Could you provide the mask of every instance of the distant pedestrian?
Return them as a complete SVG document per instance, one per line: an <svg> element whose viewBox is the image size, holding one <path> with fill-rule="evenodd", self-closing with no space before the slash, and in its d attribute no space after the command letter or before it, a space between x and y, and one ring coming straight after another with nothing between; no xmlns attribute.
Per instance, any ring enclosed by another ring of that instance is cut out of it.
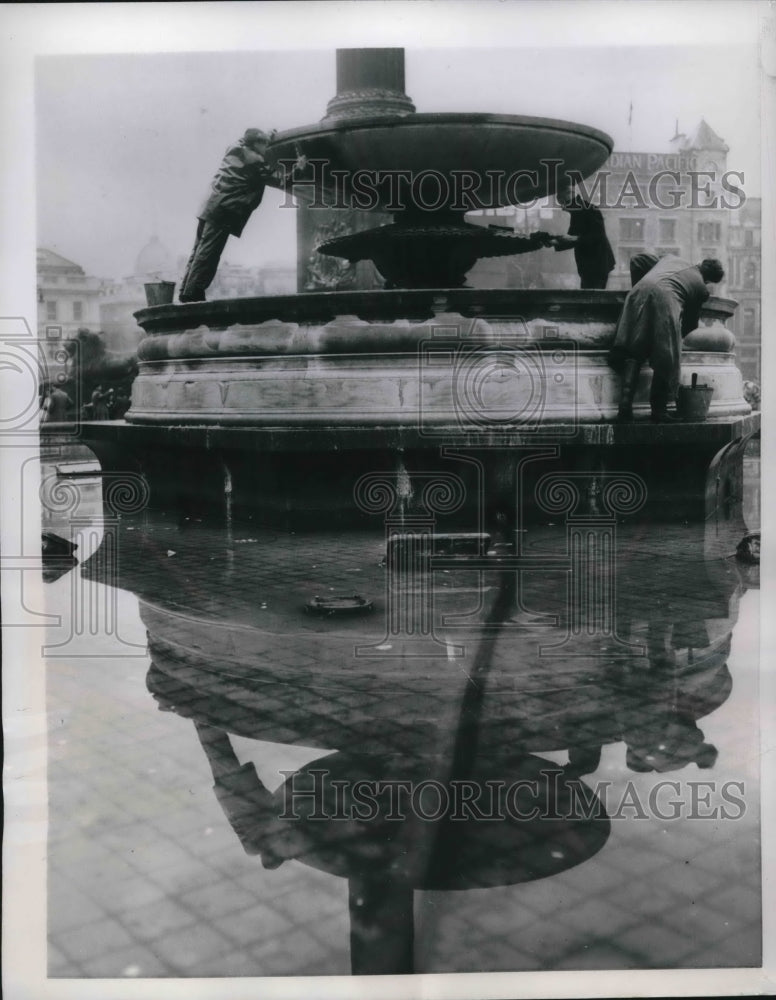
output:
<svg viewBox="0 0 776 1000"><path fill-rule="evenodd" d="M63 422L67 420L68 412L71 402L69 396L62 390L56 387L50 387L44 397L42 409L42 422Z"/></svg>
<svg viewBox="0 0 776 1000"><path fill-rule="evenodd" d="M557 199L563 210L571 214L568 235L553 238L552 244L557 252L573 248L576 265L582 289L605 289L608 282L609 275L615 265L615 259L611 246L607 237L603 215L599 209L574 192L570 185L566 185L557 192Z"/></svg>
<svg viewBox="0 0 776 1000"><path fill-rule="evenodd" d="M123 419L131 404L130 397L124 390L120 390L116 395L115 410L115 419Z"/></svg>
<svg viewBox="0 0 776 1000"><path fill-rule="evenodd" d="M724 270L719 259L706 259L696 266L673 255L667 255L659 260L635 285L627 295L609 356L609 364L620 374L622 382L618 421L633 420L632 404L641 367L648 360L653 371L650 401L652 422L664 422L677 419L668 413L668 405L675 400L680 380L682 339L699 325L701 307L709 295L708 284L723 281Z"/></svg>
<svg viewBox="0 0 776 1000"><path fill-rule="evenodd" d="M92 411L92 419L101 421L109 419L109 413L106 401L107 394L103 392L101 384L93 392L91 397Z"/></svg>

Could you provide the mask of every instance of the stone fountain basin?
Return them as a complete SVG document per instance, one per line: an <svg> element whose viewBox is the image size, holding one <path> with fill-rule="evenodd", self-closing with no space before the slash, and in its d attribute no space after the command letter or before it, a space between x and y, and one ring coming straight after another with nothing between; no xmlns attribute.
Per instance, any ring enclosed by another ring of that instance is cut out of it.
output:
<svg viewBox="0 0 776 1000"><path fill-rule="evenodd" d="M612 138L596 129L566 121L534 117L477 113L426 113L401 116L358 118L318 124L279 133L268 149L269 159L295 161L298 151L322 164L300 177L331 195L335 190L334 170L347 172L338 182L349 196L357 193L353 177L375 173L375 183L370 183L371 194L362 193L360 203L351 207L387 211L426 210L432 202L434 211L467 210L515 204L554 193L557 185L556 171L576 170L585 178L601 166L612 152ZM471 203L457 206L455 192L461 192L454 175L464 172L477 180L470 190ZM438 176L419 182L419 176L432 171ZM304 183L294 190L306 201ZM309 199L313 194L313 185L308 183ZM399 171L410 176L400 180Z"/></svg>
<svg viewBox="0 0 776 1000"><path fill-rule="evenodd" d="M395 426L428 429L469 426L474 430L535 429L546 423L610 422L617 413L619 382L605 360L625 292L433 290L418 292L327 293L154 307L136 314L148 334L139 348L139 373L133 388L129 422L270 426ZM702 329L692 351L685 351L683 381L689 383L692 372L714 389L710 418L749 414L728 331L704 338ZM703 317L717 329L736 306L729 300L710 299ZM644 366L636 401L636 413L648 414L651 371Z"/></svg>

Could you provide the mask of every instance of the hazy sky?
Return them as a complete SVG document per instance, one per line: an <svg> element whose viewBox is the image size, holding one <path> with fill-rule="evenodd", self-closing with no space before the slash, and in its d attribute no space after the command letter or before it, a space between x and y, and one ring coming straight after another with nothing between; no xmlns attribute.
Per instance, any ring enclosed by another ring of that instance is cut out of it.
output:
<svg viewBox="0 0 776 1000"><path fill-rule="evenodd" d="M283 51L43 56L36 61L36 146L39 242L79 262L89 273L114 277L131 274L136 254L154 231L174 254L188 253L196 225L195 215L224 150L247 126L286 129L316 122L324 115L327 100L335 94L335 52L331 48L308 51ZM408 30L406 53L406 90L420 111L483 111L563 118L599 128L613 136L615 150L665 151L677 117L682 131L694 129L702 115L729 146L728 168L745 172L747 195L759 195L760 130L757 49L753 46L713 46L507 48L519 38L499 38L500 49L417 49ZM240 240L230 239L224 259L245 264L295 260L294 211L280 208L281 195L271 189ZM632 126L627 124L632 101Z"/></svg>

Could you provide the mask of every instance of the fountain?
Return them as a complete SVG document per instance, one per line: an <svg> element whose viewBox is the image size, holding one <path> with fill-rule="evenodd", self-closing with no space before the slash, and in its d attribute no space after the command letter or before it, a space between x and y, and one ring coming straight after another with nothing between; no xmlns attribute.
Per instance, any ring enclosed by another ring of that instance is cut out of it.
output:
<svg viewBox="0 0 776 1000"><path fill-rule="evenodd" d="M338 53L338 91L321 123L277 134L268 155L289 165L301 151L308 163L294 187L309 227L320 220L319 259L372 260L388 286L381 290L336 290L143 308L136 316L145 333L126 424L90 425L86 433L99 455L111 441L135 456L152 485L152 498L169 501L171 478L188 500L255 510L331 517L353 507L353 486L363 473L448 469L442 450L462 447L481 467L491 493L489 508L513 525L516 454L543 446L548 469L564 469L596 475L614 469L631 471L647 482L651 511L702 518L739 491L741 449L756 428L727 336L697 331L686 340L684 383L694 374L714 391L707 423L615 425L619 386L605 359L625 293L607 291L472 289L464 287L465 274L478 257L535 250L537 239L466 223L463 213L471 207L503 205L554 192L563 173L587 177L605 161L613 143L596 129L566 122L510 115L417 113L404 91L403 50L343 50ZM711 298L702 322L723 325L736 307L730 300ZM647 415L650 371L644 369L634 405L637 417ZM533 505L529 488L521 501Z"/></svg>
<svg viewBox="0 0 776 1000"><path fill-rule="evenodd" d="M453 196L421 214L411 179L431 170L453 187L458 168L469 181L503 172L521 174L523 187L492 185L496 204L555 190L555 175L525 182L544 159L586 176L604 161L612 145L600 132L568 123L509 116L417 114L405 94L398 54L340 52L337 95L320 125L278 134L272 149L278 160L307 154L312 171L302 229L321 219L321 254L374 263L390 287L149 307L136 315L145 332L127 421L85 423L80 432L102 463L106 504L104 541L81 575L137 594L151 661L145 683L159 707L191 721L215 782L214 792L241 845L269 868L306 868L347 880L352 970L361 974L413 972L413 891L467 892L549 880L606 852L611 821L591 782L604 746L623 742L626 770L659 773L715 763L717 747L707 742L697 721L724 703L732 687L726 659L745 581L732 559L746 528L740 513L743 446L756 428L727 339L695 331L684 369L715 388L708 422L616 425L617 381L605 362L623 292L478 290L462 286L476 256L527 249L516 236L469 226ZM379 809L369 822L322 822L309 812L284 817L285 786L272 793L234 751L234 737L321 750L321 757L290 774L289 783L305 797L321 764L330 782L305 802L336 810L330 796L362 779L450 789L538 783L552 817L453 824L447 817L392 819ZM392 221L337 208L341 183L363 168L375 173L374 208ZM661 537L623 519L663 516L696 521ZM736 304L712 298L705 319L724 323ZM643 371L636 413L647 412L650 371ZM332 213L343 212L351 232L333 234ZM149 493L161 523L143 509ZM583 816L565 808L572 802L588 804Z"/></svg>

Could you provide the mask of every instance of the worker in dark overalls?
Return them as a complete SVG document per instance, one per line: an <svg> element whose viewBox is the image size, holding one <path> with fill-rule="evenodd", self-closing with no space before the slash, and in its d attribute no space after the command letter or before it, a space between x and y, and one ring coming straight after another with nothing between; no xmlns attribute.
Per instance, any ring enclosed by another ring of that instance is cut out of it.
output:
<svg viewBox="0 0 776 1000"><path fill-rule="evenodd" d="M205 300L205 292L215 276L222 252L230 235L239 237L253 212L261 203L266 185L276 174L276 169L266 162L265 153L271 137L259 129L248 129L240 140L228 148L211 185L211 191L198 216L198 225L195 242L180 289L179 299L181 303Z"/></svg>
<svg viewBox="0 0 776 1000"><path fill-rule="evenodd" d="M723 281L725 271L718 259L706 259L696 266L674 255L666 255L655 263L636 283L626 297L609 356L609 364L620 374L622 386L617 420L626 422L633 419L633 400L641 366L647 360L653 371L650 399L652 422L664 422L677 419L668 412L668 405L675 400L680 382L682 342L684 337L699 325L701 307L709 296L708 284Z"/></svg>
<svg viewBox="0 0 776 1000"><path fill-rule="evenodd" d="M557 199L563 210L569 213L570 220L568 235L555 237L551 244L558 251L573 249L577 269L580 279L582 289L606 289L609 275L615 265L615 258L606 234L604 219L600 210L585 200L569 186L563 186L557 193Z"/></svg>

